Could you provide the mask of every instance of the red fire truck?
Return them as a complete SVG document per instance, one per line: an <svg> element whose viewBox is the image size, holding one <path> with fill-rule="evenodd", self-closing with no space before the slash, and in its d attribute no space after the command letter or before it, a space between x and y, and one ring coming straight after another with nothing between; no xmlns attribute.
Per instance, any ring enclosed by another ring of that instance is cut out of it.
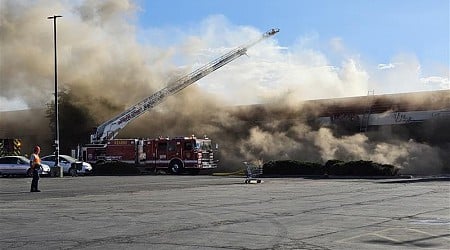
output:
<svg viewBox="0 0 450 250"><path fill-rule="evenodd" d="M82 148L83 160L91 163L98 164L115 161L136 164L142 170L147 172L162 169L167 170L173 174L178 174L186 171L192 174L198 174L200 170L215 168L217 167L217 162L214 158L213 148L210 139L205 137L201 139L192 136L190 137L160 138L154 139L117 139L109 140L105 145L88 145Z"/></svg>

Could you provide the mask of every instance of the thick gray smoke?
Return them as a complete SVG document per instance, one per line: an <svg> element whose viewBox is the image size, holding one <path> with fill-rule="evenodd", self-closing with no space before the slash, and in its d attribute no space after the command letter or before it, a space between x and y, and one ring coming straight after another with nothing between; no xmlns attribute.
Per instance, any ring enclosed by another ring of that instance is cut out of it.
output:
<svg viewBox="0 0 450 250"><path fill-rule="evenodd" d="M132 123L119 134L121 138L191 135L207 135L220 144L222 168L237 169L243 160L261 159L265 161L277 159L292 159L324 162L330 159L354 160L362 159L398 165L412 171L431 173L443 168L442 149L412 141L372 140L370 136L359 134L342 136L334 134L332 130L315 126L308 121L320 107L302 107L301 101L306 99L364 95L370 86L369 75L362 67L358 58L350 56L343 59L340 66L331 66L325 54L307 48L307 43L293 47L290 53L284 53L274 39L259 44L249 51L250 58L240 58L178 94L171 97L155 109ZM200 27L197 35L186 35L186 39L175 46L161 48L151 42L152 37L146 38L146 45L137 41L137 32L133 22L139 7L131 0L85 1L55 1L47 0L25 1L5 0L0 3L0 68L1 86L0 97L10 100L20 98L31 108L43 108L53 99L53 31L52 22L46 18L56 13L64 16L58 20L58 68L60 88L71 95L71 103L93 117L98 125L161 88L181 73L185 73L227 51L229 47L234 47L257 37L262 32L250 27L234 26L221 16L208 18ZM230 108L233 104L252 103L257 102L275 102L281 104L268 110L254 110L250 107ZM189 65L196 65L179 70L174 64L178 59ZM262 118L258 115L265 112L271 116Z"/></svg>
<svg viewBox="0 0 450 250"><path fill-rule="evenodd" d="M124 130L122 136L158 136L195 134L199 136L207 134L220 144L222 167L235 170L240 167L241 161L246 160L260 160L264 161L286 159L291 159L324 163L328 160L337 159L348 161L353 160L370 160L376 162L395 165L402 168L401 172L407 174L437 174L448 171L449 158L447 153L449 149L450 132L444 129L449 123L448 119L437 120L430 124L425 123L409 131L402 129L394 131L385 129L369 132L365 134L355 132L340 134L334 129L321 127L310 120L323 107L290 106L284 103L274 105L220 108L214 101L206 98L198 99L201 107L186 111L175 108L178 101L189 103L189 95L181 95L185 99L169 101L174 103L169 109L151 111L149 115ZM442 141L422 131L432 131L437 130ZM415 141L414 136L425 140L425 142ZM435 141L430 145L429 140Z"/></svg>
<svg viewBox="0 0 450 250"><path fill-rule="evenodd" d="M46 17L55 13L63 15L58 21L58 63L59 85L61 90L70 90L72 95L76 95L79 104L95 114L99 121L109 118L109 112L102 109L104 108L116 111L127 107L163 85L164 81L158 77L169 68L164 58L165 52L150 46L144 47L138 44L135 39L134 27L129 24L128 19L133 17L136 8L131 1L124 0L111 1L2 1L0 34L1 40L0 54L1 96L9 99L20 97L32 108L41 108L53 98L54 77L53 52L53 22ZM91 105L93 102L100 105Z"/></svg>

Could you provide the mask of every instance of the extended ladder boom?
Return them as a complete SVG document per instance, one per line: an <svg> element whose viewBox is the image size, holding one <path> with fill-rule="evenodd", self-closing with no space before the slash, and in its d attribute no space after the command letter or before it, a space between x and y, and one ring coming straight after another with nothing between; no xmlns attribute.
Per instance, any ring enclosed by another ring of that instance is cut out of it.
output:
<svg viewBox="0 0 450 250"><path fill-rule="evenodd" d="M257 40L244 46L237 48L210 62L198 69L182 77L150 96L146 98L110 120L102 124L97 128L95 133L91 135L91 143L103 143L108 140L113 139L118 134L119 130L123 128L133 120L137 118L148 110L163 102L167 97L175 94L192 84L211 73L246 53L248 48L264 39L274 35L279 32L279 29L272 29L265 33Z"/></svg>

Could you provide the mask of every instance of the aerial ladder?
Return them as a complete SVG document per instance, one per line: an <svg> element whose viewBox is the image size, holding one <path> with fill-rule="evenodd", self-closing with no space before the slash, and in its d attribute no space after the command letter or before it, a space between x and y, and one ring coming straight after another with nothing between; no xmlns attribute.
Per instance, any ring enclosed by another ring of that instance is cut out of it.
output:
<svg viewBox="0 0 450 250"><path fill-rule="evenodd" d="M92 144L97 144L106 143L106 141L114 139L121 129L125 127L129 123L162 102L168 97L177 93L192 84L239 57L245 54L250 47L261 41L274 35L279 32L279 29L271 29L263 34L263 35L256 40L243 46L237 48L208 63L192 72L170 83L169 85L148 97L111 119L97 127L95 132L91 136L90 140Z"/></svg>

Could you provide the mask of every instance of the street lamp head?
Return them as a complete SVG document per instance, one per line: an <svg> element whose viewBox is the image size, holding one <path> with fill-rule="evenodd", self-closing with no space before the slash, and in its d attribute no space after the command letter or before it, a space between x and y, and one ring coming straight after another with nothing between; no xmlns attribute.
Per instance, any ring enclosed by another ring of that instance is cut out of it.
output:
<svg viewBox="0 0 450 250"><path fill-rule="evenodd" d="M48 19L55 19L63 16L59 15L55 15L53 16L49 16Z"/></svg>

